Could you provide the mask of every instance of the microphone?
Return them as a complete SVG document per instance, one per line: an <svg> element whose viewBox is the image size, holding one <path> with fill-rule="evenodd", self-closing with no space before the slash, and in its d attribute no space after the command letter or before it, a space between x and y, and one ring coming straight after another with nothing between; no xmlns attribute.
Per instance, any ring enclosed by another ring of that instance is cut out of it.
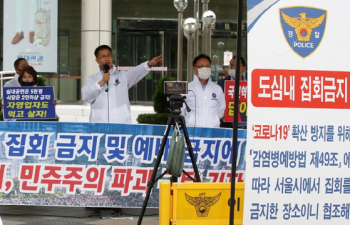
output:
<svg viewBox="0 0 350 225"><path fill-rule="evenodd" d="M103 65L102 69L104 73L108 73L108 72L110 68L108 64L106 63L107 64ZM108 86L109 84L107 80L107 89L106 87L105 92L108 92L109 90Z"/></svg>

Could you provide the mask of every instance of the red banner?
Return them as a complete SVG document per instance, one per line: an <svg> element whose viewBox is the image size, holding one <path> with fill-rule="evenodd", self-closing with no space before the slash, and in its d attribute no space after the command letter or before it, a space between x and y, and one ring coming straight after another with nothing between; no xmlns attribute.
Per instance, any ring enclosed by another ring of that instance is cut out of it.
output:
<svg viewBox="0 0 350 225"><path fill-rule="evenodd" d="M252 73L252 104L256 107L276 107L299 108L327 108L348 109L350 108L350 104L348 100L348 88L350 85L350 72L328 71L316 71L294 70L278 70L256 69Z"/></svg>
<svg viewBox="0 0 350 225"><path fill-rule="evenodd" d="M234 91L235 85L235 81L225 81L225 99L226 103L225 116L225 122L233 122L234 112L234 100L235 96ZM239 117L238 122L246 122L247 120L247 92L248 94L247 87L247 81L242 81L240 82L239 101Z"/></svg>

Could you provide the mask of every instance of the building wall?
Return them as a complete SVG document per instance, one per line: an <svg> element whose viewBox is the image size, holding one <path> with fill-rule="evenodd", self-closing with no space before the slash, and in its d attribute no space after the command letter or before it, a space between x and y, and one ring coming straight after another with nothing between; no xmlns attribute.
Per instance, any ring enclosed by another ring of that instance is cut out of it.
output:
<svg viewBox="0 0 350 225"><path fill-rule="evenodd" d="M59 36L58 41L58 69L57 74L45 74L48 75L65 75L69 72L70 76L81 76L81 26L82 2L79 0L58 0L58 29L65 32L65 36ZM112 0L112 20L119 21L118 18L146 18L162 20L167 19L177 20L178 14L171 0ZM46 83L55 87L55 95L58 100L67 101L76 101L80 100L80 92L81 84L80 79L49 78ZM218 21L224 21L235 22L237 15L237 1L217 0L213 0L209 2L209 9L215 12ZM236 48L234 34L230 37L218 37L212 39L212 56L217 55L221 62L223 57L222 52L226 50L235 52ZM176 30L167 34L169 36L173 35L173 38L169 38L166 47L169 52L169 60L165 60L165 66L173 70L176 70L177 46L176 37L174 33ZM117 30L113 30L113 50L117 50L118 42L123 33L118 30L118 25ZM189 1L188 6L184 12L184 18L193 17L194 12L194 1ZM3 28L3 10L4 0L0 0L0 27ZM242 42L242 54L246 59L246 37ZM246 0L244 0L243 15L243 19L246 20ZM3 35L1 35L0 44L2 54L3 44ZM0 64L0 70L4 67L1 53ZM201 0L197 0L200 2L200 18L202 13L202 5ZM186 51L186 40L184 37L184 55ZM152 82L152 88L155 88L156 80ZM219 42L224 43L225 47L219 46ZM137 90L142 91L141 85ZM176 71L168 73L174 75ZM157 36L154 40L160 40ZM186 62L182 63L186 68ZM149 93L147 99L151 99ZM118 54L125 54L122 52L118 52ZM114 62L118 63L116 57ZM129 65L119 65L122 66L131 66ZM186 60L186 56L184 56L184 61ZM148 52L144 54L150 55ZM199 48L201 51L201 44Z"/></svg>
<svg viewBox="0 0 350 225"><path fill-rule="evenodd" d="M121 17L128 17L151 18L177 18L177 12L173 4L173 0L113 0L113 11L112 18ZM218 19L223 20L236 20L237 16L237 0L210 0L209 3L209 10L212 10L216 15ZM188 0L188 5L184 12L184 18L193 17L194 7L194 0ZM247 0L243 0L243 18L247 18L246 12ZM202 5L201 0L199 0L200 4L200 17L202 13Z"/></svg>

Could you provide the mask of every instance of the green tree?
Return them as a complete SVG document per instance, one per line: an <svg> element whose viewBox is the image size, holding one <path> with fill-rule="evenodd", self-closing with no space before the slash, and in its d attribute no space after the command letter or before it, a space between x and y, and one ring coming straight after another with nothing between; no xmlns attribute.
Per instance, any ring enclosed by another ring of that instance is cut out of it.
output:
<svg viewBox="0 0 350 225"><path fill-rule="evenodd" d="M167 81L174 81L175 79L175 78L164 76L165 77L161 78L157 86L153 96L153 103L154 111L157 113L170 113L169 108L169 104L167 100L167 97L168 99L169 95L164 94L164 82Z"/></svg>
<svg viewBox="0 0 350 225"><path fill-rule="evenodd" d="M169 107L169 103L166 99L170 96L164 94L164 82L167 81L173 81L176 79L174 78L164 76L166 77L161 78L157 86L152 99L153 100L153 104L154 110L157 114L140 114L137 119L138 123L153 124L160 124L165 125L167 122L168 118L170 114Z"/></svg>
<svg viewBox="0 0 350 225"><path fill-rule="evenodd" d="M43 77L37 77L37 86L46 86L46 79Z"/></svg>

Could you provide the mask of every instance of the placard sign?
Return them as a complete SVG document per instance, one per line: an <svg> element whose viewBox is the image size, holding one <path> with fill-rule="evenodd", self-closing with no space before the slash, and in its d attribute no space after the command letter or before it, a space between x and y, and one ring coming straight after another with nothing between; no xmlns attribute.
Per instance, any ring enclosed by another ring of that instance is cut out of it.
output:
<svg viewBox="0 0 350 225"><path fill-rule="evenodd" d="M226 103L225 116L225 122L233 122L234 118L234 103L235 95L234 91L235 87L235 81L226 80L225 83L225 99ZM241 124L247 123L247 81L240 81L239 98L239 103L238 122Z"/></svg>
<svg viewBox="0 0 350 225"><path fill-rule="evenodd" d="M321 225L348 224L350 220L350 116L349 90L350 84L350 50L348 26L350 22L347 18L350 5L350 1L346 0L333 1L329 0L271 0L248 0L248 60L249 64L248 101L247 151L246 156L247 163L244 214L244 225L272 224L316 224Z"/></svg>
<svg viewBox="0 0 350 225"><path fill-rule="evenodd" d="M17 58L23 58L27 60L28 64L34 67L37 72L57 72L57 34L58 0L4 0L3 48L3 71L9 71L14 70L13 66L14 62Z"/></svg>
<svg viewBox="0 0 350 225"><path fill-rule="evenodd" d="M54 102L54 92L53 87L4 87L3 90L4 115L4 119L32 120L35 119L52 119L56 118L55 107Z"/></svg>
<svg viewBox="0 0 350 225"><path fill-rule="evenodd" d="M128 208L141 207L147 191L147 184L151 178L158 153L163 141L163 137L166 126L155 125L91 123L35 122L1 122L0 127L0 194L0 205L42 205L88 207L124 207ZM232 129L188 127L188 131L200 174L202 182L231 182ZM238 182L244 182L246 134L246 130L239 130L237 147L238 159L236 165L237 170L236 175L232 177ZM171 130L166 142L158 173L165 172L172 134ZM148 203L148 207L158 207L159 201L159 186L155 183ZM192 163L186 148L185 155L184 170L193 177ZM179 179L180 183L194 182L184 174ZM170 175L166 174L160 181L169 181Z"/></svg>

